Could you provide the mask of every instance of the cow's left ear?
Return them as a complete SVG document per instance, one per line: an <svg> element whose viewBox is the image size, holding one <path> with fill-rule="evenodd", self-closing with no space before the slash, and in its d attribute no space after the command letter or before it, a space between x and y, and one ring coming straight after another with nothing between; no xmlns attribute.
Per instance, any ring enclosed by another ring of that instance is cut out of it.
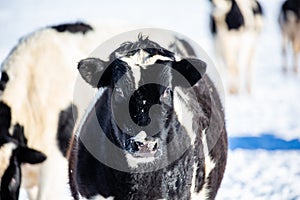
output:
<svg viewBox="0 0 300 200"><path fill-rule="evenodd" d="M46 155L39 151L26 147L18 147L20 148L19 152L17 156L18 156L18 160L22 163L37 164L42 162L46 160Z"/></svg>
<svg viewBox="0 0 300 200"><path fill-rule="evenodd" d="M180 76L173 74L173 80L172 82L173 86L190 87L195 85L204 75L206 71L206 63L198 59L192 58L187 58L173 63L172 68L179 72Z"/></svg>

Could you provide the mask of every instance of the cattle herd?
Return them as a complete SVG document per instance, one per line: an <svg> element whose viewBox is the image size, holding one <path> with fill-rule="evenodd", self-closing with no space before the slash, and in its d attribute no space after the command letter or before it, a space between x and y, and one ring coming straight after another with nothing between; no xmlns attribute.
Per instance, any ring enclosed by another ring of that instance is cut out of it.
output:
<svg viewBox="0 0 300 200"><path fill-rule="evenodd" d="M122 200L157 199L214 199L220 186L225 169L227 157L227 137L224 112L222 101L213 80L207 73L208 65L198 56L188 41L175 36L173 43L166 47L153 40L150 35L138 34L133 42L125 40L111 52L107 60L88 54L100 43L97 27L78 22L71 24L65 24L43 28L23 38L2 63L0 81L0 200L18 200L20 188L24 188L29 199L65 199L67 195L65 191L69 189L72 199L107 199ZM216 54L219 59L218 64L227 91L233 95L245 91L251 93L252 60L255 53L255 45L263 26L263 8L257 0L210 0L212 7L210 18L210 26L216 49ZM300 0L287 0L282 4L278 20L282 35L283 72L288 71L287 56L288 47L292 46L293 58L293 72L298 73L298 55L300 51ZM87 108L82 108L72 100L78 75L81 81L95 93Z"/></svg>

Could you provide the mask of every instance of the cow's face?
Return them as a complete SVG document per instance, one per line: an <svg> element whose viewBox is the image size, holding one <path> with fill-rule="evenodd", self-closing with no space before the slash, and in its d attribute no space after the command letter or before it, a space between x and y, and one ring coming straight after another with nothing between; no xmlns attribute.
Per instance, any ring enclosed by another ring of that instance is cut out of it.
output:
<svg viewBox="0 0 300 200"><path fill-rule="evenodd" d="M206 66L204 62L194 59L183 59L179 61L175 61L174 54L158 46L154 46L149 39L148 42L149 46L138 47L138 43L142 41L134 43L135 49L129 48L127 52L123 48L121 54L119 49L114 52L113 60L105 62L97 58L90 58L80 61L78 68L83 78L94 87L103 88L103 92L97 101L98 105L96 109L101 112L99 123L103 127L105 134L111 134L106 130L108 123L103 121L103 115L110 122L114 133L110 139L125 151L128 159L152 160L160 156L164 145L172 138L172 131L178 122L176 114L174 111L174 96L173 92L176 87L191 87L198 82L205 72Z"/></svg>

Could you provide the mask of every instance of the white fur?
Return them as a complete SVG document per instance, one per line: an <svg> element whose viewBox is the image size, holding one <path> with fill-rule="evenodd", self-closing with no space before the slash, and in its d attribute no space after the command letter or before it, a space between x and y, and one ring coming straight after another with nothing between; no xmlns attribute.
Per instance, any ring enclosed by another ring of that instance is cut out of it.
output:
<svg viewBox="0 0 300 200"><path fill-rule="evenodd" d="M134 138L134 140L140 142L144 142L147 136L147 135L145 131L142 131L138 133Z"/></svg>
<svg viewBox="0 0 300 200"><path fill-rule="evenodd" d="M141 78L141 67L136 65L134 66L132 66L131 70L132 70L134 78L135 85L135 89L138 89L140 80Z"/></svg>
<svg viewBox="0 0 300 200"><path fill-rule="evenodd" d="M197 199L208 199L208 194L209 196L210 191L208 187L208 178L211 172L214 168L216 163L213 160L209 154L209 148L207 143L206 134L206 130L203 130L202 133L202 137L203 149L205 161L205 181L204 179L205 185L204 183L203 187L199 193L194 193L193 195L195 196L192 198Z"/></svg>
<svg viewBox="0 0 300 200"><path fill-rule="evenodd" d="M5 171L9 165L11 155L12 155L13 150L17 148L16 144L15 144L11 142L3 144L0 148L0 164L1 162L0 169L0 178L2 177ZM1 184L1 178L0 180L0 186Z"/></svg>
<svg viewBox="0 0 300 200"><path fill-rule="evenodd" d="M157 159L153 156L154 157L134 157L129 153L126 152L125 155L127 162L130 168L131 167L133 169L137 168L139 164L144 163L148 163L153 162Z"/></svg>
<svg viewBox="0 0 300 200"><path fill-rule="evenodd" d="M145 68L150 65L154 64L157 60L168 61L168 60L171 61L172 59L168 57L165 57L160 55L156 55L149 57L149 53L143 50L139 50L133 55L129 57L125 56L121 58L121 60L127 63L128 63L128 65L132 67L137 66L139 66Z"/></svg>
<svg viewBox="0 0 300 200"><path fill-rule="evenodd" d="M193 168L192 183L190 191L192 196L192 200L193 198L194 193L195 195L195 190L196 178L197 172L198 166L197 168L198 163L195 162L192 167L193 167Z"/></svg>
<svg viewBox="0 0 300 200"><path fill-rule="evenodd" d="M190 138L191 142L191 145L195 145L194 144L196 138L196 135L193 128L193 117L194 115L189 106L190 106L189 101L189 97L183 92L181 87L175 87L174 94L174 110L178 118L178 120L182 126L186 129L187 133Z"/></svg>

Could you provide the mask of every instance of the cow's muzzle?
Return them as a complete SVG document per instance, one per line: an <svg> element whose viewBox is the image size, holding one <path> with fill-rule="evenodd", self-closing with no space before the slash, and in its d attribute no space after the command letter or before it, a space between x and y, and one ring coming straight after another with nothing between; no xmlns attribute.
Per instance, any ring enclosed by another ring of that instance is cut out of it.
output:
<svg viewBox="0 0 300 200"><path fill-rule="evenodd" d="M126 150L130 153L135 157L142 157L140 158L147 157L157 157L159 154L159 143L158 139L150 138L148 137L142 140L141 140L134 137L129 139L128 139L126 143Z"/></svg>

